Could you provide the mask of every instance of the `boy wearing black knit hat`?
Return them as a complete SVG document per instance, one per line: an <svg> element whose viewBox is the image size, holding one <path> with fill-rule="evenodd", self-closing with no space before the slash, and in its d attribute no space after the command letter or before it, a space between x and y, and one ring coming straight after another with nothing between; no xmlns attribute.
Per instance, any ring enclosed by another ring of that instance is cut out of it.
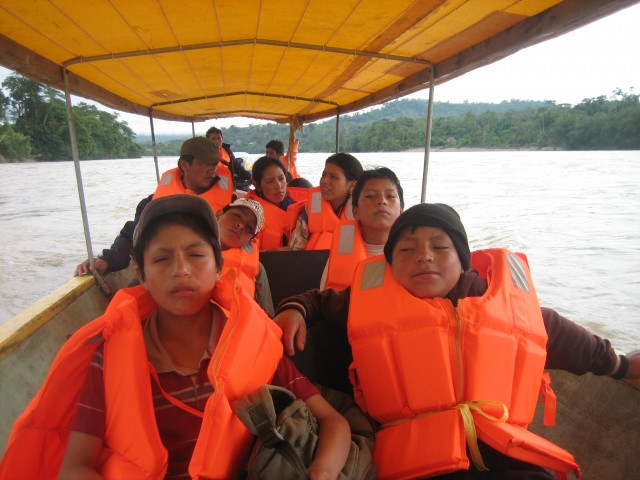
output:
<svg viewBox="0 0 640 480"><path fill-rule="evenodd" d="M354 360L335 375L350 377L358 404L380 425L373 457L380 478L423 478L472 479L486 478L486 469L498 478L555 479L546 469L580 472L571 455L528 431L543 378L543 370L549 368L621 378L640 378L640 353L618 356L609 343L549 309L539 307L526 261L520 256L499 248L470 253L465 229L455 209L443 204L419 204L405 211L392 226L382 257L370 258L359 264L352 286L342 291L310 291L283 301L275 320L283 330L283 343L288 354L304 349L307 327L324 320L340 325L351 346Z"/></svg>

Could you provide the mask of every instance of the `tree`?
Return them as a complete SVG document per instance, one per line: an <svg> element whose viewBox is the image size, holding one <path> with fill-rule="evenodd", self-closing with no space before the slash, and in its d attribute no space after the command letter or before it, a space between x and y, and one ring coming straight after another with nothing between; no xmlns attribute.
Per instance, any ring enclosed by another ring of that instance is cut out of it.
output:
<svg viewBox="0 0 640 480"><path fill-rule="evenodd" d="M66 160L71 158L70 137L65 103L59 91L29 79L13 74L6 78L1 85L9 91L8 110L8 117L14 121L13 131L29 139L33 156L45 160ZM125 122L118 122L117 115L100 110L96 107L82 102L73 109L80 159L117 158L140 157L142 148L135 143L135 135ZM14 148L14 152L26 152L25 148L20 149ZM17 142L22 137L8 136Z"/></svg>

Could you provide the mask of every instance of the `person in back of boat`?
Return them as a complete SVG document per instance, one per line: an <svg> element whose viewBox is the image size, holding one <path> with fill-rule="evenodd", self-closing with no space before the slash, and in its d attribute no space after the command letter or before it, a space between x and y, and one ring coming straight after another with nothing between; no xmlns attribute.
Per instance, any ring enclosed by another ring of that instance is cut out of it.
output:
<svg viewBox="0 0 640 480"><path fill-rule="evenodd" d="M284 145L282 141L278 139L271 139L266 145L265 155L269 157L278 158L283 164L285 168L287 179L289 181L296 178L300 178L295 163L297 159L298 145L299 141L296 137L293 144L293 148L287 156L284 151Z"/></svg>
<svg viewBox="0 0 640 480"><path fill-rule="evenodd" d="M343 365L337 375L350 378L357 403L379 424L373 459L380 478L507 479L553 479L547 468L563 474L580 471L571 454L528 431L539 395L545 399L546 413L555 412L546 369L563 369L578 375L590 372L615 378L640 379L640 351L618 356L608 341L598 337L550 309L539 305L525 257L500 248L470 252L466 233L457 211L445 204L419 204L405 211L393 224L382 256L370 258L359 263L352 286L344 290L310 291L283 301L274 320L282 327L285 351L290 355L305 348L306 327L322 321L337 324L351 345L352 363Z"/></svg>
<svg viewBox="0 0 640 480"><path fill-rule="evenodd" d="M324 400L317 389L282 354L281 331L250 298L239 290L234 269L221 276L222 260L217 223L211 207L198 196L178 195L153 200L143 212L134 235L134 254L140 286L118 291L103 315L73 334L58 354L42 388L14 426L0 469L0 478L156 478L238 478L255 437L232 411L230 404L268 382L286 388L305 401L320 426L320 437L314 459L308 470L311 479L336 479L346 460L351 443L348 422Z"/></svg>
<svg viewBox="0 0 640 480"><path fill-rule="evenodd" d="M230 174L227 168L220 164L220 157L214 144L210 141L203 137L194 137L187 140L182 144L177 167L164 172L154 194L142 200L139 204L133 221L126 222L120 233L116 238L110 249L104 249L99 257L94 261L93 270L101 274L121 270L127 268L130 262L134 229L142 212L151 199L180 193L197 195L203 197L211 206L215 212L232 202L233 191ZM75 276L91 273L90 264L88 259L77 266Z"/></svg>
<svg viewBox="0 0 640 480"><path fill-rule="evenodd" d="M329 288L340 290L350 286L358 263L366 258L382 254L391 226L404 209L403 191L398 178L393 171L385 167L363 171L353 191L352 198L354 221L342 221L334 235L328 260L320 282L320 291Z"/></svg>
<svg viewBox="0 0 640 480"><path fill-rule="evenodd" d="M257 201L245 198L239 198L219 211L216 216L218 223L223 260L223 276L231 267L238 271L238 281L243 291L256 300L256 301L270 317L274 317L274 308L268 278L264 267L259 260L259 243L257 236L264 225L264 211L262 207Z"/></svg>
<svg viewBox="0 0 640 480"><path fill-rule="evenodd" d="M351 194L360 175L363 171L362 165L355 157L347 153L336 153L327 158L320 182L320 186L310 189L310 196L305 205L297 206L299 213L294 212L294 220L289 245L290 250L298 250L307 249L311 250L330 249L333 232L339 223L343 220L354 220L351 202Z"/></svg>
<svg viewBox="0 0 640 480"><path fill-rule="evenodd" d="M306 178L300 177L299 177L291 179L288 183L288 187L303 188L313 188L313 184L308 180Z"/></svg>
<svg viewBox="0 0 640 480"><path fill-rule="evenodd" d="M307 197L310 190L301 188L287 188L287 174L283 164L278 158L263 156L254 163L252 169L252 180L254 189L250 190L245 197L259 202L265 210L265 225L258 237L260 244L260 250L276 250L287 246L291 216L289 208L297 202L304 201Z"/></svg>
<svg viewBox="0 0 640 480"><path fill-rule="evenodd" d="M218 147L220 155L224 164L227 165L231 173L234 184L234 188L239 190L246 191L251 184L251 172L246 170L240 159L236 158L231 149L230 144L223 142L223 134L221 130L215 127L210 127L206 132L205 137L212 141Z"/></svg>

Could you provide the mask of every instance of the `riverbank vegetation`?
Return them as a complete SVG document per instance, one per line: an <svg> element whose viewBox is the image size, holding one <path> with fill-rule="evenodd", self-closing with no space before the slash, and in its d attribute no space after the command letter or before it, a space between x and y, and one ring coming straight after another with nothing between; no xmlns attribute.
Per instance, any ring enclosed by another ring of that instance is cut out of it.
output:
<svg viewBox="0 0 640 480"><path fill-rule="evenodd" d="M618 90L608 98L604 96L584 100L576 106L556 103L552 101L541 102L514 100L498 104L480 103L453 104L446 102L434 102L431 146L435 149L518 149L575 150L640 150L640 96ZM340 151L355 152L402 151L425 147L426 100L405 99L392 102L367 112L340 117ZM267 142L272 138L288 139L288 125L267 124L224 129L224 139L231 144L234 150L257 154L262 153ZM335 120L306 124L302 133L298 132L301 152L332 152L335 147ZM159 142L159 155L176 155L182 139ZM146 146L146 154L151 155L150 141Z"/></svg>
<svg viewBox="0 0 640 480"><path fill-rule="evenodd" d="M640 106L639 95L618 90L611 95L588 99L574 106L548 101L511 100L496 104L435 102L431 143L433 149L536 149L559 150L640 150ZM14 74L1 83L6 93L0 90L0 157L7 159L66 160L71 158L65 102L59 91ZM423 148L425 142L426 100L400 99L369 110L340 118L340 150L354 152L401 151ZM81 102L74 109L80 159L130 158L153 154L150 139L144 136L137 137L126 123L118 120L118 116ZM224 128L224 139L237 151L260 154L269 140L277 137L287 142L289 125L271 124ZM329 152L335 149L335 119L308 124L298 134L301 152ZM158 154L162 156L177 156L184 136L164 137L158 136Z"/></svg>
<svg viewBox="0 0 640 480"><path fill-rule="evenodd" d="M1 84L7 94L0 91L0 155L9 160L32 159L45 161L68 160L72 158L65 102L62 92L16 74L7 77ZM136 143L135 134L125 122L118 121L117 115L100 110L94 106L82 102L73 106L79 154L82 159L132 158L142 156L142 147Z"/></svg>

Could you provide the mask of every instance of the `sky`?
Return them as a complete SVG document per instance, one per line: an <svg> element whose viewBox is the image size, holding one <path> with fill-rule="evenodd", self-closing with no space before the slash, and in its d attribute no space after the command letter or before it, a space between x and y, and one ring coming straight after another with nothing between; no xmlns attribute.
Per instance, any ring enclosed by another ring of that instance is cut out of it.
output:
<svg viewBox="0 0 640 480"><path fill-rule="evenodd" d="M525 49L495 63L478 69L436 87L433 101L460 103L467 101L497 103L514 99L523 100L548 100L575 105L587 98L612 95L615 90L620 89L626 93L640 94L640 66L638 50L640 43L640 3L565 35ZM195 124L196 135L203 135L207 128L214 125L221 129L233 125L244 126L261 122L252 119L234 118ZM102 108L117 113L137 134L150 135L149 117L112 111L97 104ZM156 134L191 134L191 124L187 123L156 120L154 126ZM428 89L413 94L405 98L428 98ZM7 69L0 67L0 80L11 72ZM87 100L75 98L74 103Z"/></svg>

